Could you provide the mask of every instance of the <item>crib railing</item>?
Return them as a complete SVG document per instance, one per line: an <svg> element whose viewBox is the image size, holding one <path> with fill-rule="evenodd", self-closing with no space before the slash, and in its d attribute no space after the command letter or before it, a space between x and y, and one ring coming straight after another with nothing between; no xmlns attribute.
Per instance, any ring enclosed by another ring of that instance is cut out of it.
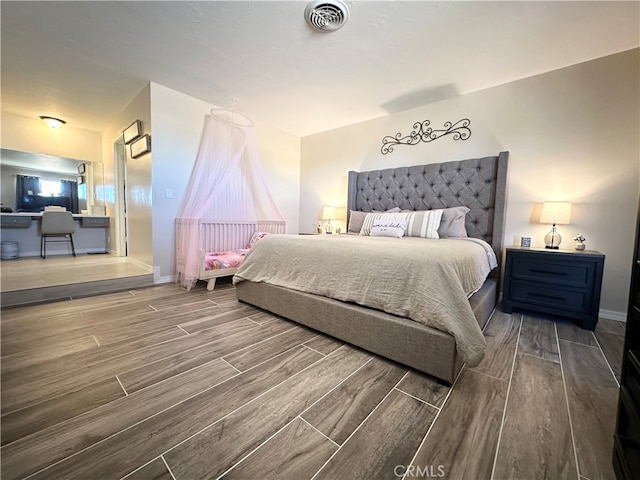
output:
<svg viewBox="0 0 640 480"><path fill-rule="evenodd" d="M237 267L207 271L205 261L206 254L210 252L222 252L246 248L254 232L261 231L276 234L286 234L286 221L276 221L239 220L237 221L200 219L202 220L176 218L176 267L178 275L183 275L185 279L196 278L208 281L207 289L213 291L217 277L232 275L237 271ZM197 251L187 249L190 244L197 240ZM198 235L195 239L191 234L197 226Z"/></svg>
<svg viewBox="0 0 640 480"><path fill-rule="evenodd" d="M245 248L255 231L263 231L271 233L285 233L286 225L285 221L254 221L241 220L235 221L223 220L203 220L199 221L200 250L207 252L224 251Z"/></svg>

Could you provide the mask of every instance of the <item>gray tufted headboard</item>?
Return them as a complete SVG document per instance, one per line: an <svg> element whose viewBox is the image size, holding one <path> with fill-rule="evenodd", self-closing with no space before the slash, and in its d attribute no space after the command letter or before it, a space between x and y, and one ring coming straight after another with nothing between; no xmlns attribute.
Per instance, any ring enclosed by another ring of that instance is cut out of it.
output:
<svg viewBox="0 0 640 480"><path fill-rule="evenodd" d="M401 167L363 172L350 171L348 178L348 194L347 215L352 211L384 211L397 206L404 210L423 210L461 206L467 206L470 210L466 217L466 228L469 236L483 239L492 246L500 263L503 242L508 158L508 152L502 152L496 156L407 167Z"/></svg>

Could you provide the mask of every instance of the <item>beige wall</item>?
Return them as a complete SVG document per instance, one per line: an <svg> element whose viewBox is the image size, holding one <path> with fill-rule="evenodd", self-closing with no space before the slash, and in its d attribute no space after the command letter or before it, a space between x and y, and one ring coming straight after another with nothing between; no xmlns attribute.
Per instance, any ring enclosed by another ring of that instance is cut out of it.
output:
<svg viewBox="0 0 640 480"><path fill-rule="evenodd" d="M92 203L96 196L97 192L101 192L103 181L103 166L101 162L101 133L73 127L70 123L58 129L52 129L46 125L38 118L30 118L2 111L1 147L7 149L55 156L87 162L88 167L87 184L87 202ZM11 200L7 205L14 206L15 200ZM7 180L6 175L3 174L3 184ZM7 169L8 175L12 174Z"/></svg>
<svg viewBox="0 0 640 480"><path fill-rule="evenodd" d="M621 318L626 310L640 174L639 119L639 50L636 49L422 107L307 137L302 139L300 224L303 231L309 231L318 221L322 205L339 202L346 204L346 175L348 170L363 170L462 159L495 154L503 150L510 151L510 169L505 240L506 245L516 244L521 236L531 236L534 245L541 246L549 227L536 222L540 202L551 200L566 200L574 203L572 224L558 227L564 238L563 247L573 248L571 238L579 232L587 238L587 248L601 251L606 255L604 280L601 304L602 314L614 318ZM472 135L468 141L454 141L450 136L413 146L399 146L387 156L379 153L383 136L409 133L414 122L429 119L434 128L465 117L471 120Z"/></svg>
<svg viewBox="0 0 640 480"><path fill-rule="evenodd" d="M214 106L205 102L152 82L151 87L151 106L153 129L153 248L155 265L160 267L161 281L169 281L175 274L175 217L195 162L204 124L204 118ZM271 192L279 208L287 221L288 232L298 232L300 138L257 123L254 127L258 149Z"/></svg>
<svg viewBox="0 0 640 480"><path fill-rule="evenodd" d="M127 178L128 257L149 266L155 266L152 247L152 152L132 160L128 147L126 148ZM151 134L150 87L148 84L120 113L102 133L102 153L105 175L105 189L103 197L97 202L106 206L107 214L111 219L108 249L115 250L116 232L116 226L115 215L117 187L116 183L114 155L114 143L120 140L123 131L136 120L141 120L144 134Z"/></svg>
<svg viewBox="0 0 640 480"><path fill-rule="evenodd" d="M116 242L116 167L114 159L114 144L120 141L123 130L137 119L142 121L144 133L152 134L152 152L135 159L130 158L129 150L125 148L127 159L128 257L158 269L161 281L170 281L175 273L174 262L174 225L175 215L194 163L202 131L204 117L214 106L157 84L148 84L110 123L102 133L76 129L69 125L55 131L47 127L38 119L32 119L2 112L2 148L48 154L92 162L101 178L95 194L95 204L104 205L111 220L107 249L114 251ZM288 232L298 232L300 138L264 125L256 124L254 132L272 194L287 222Z"/></svg>
<svg viewBox="0 0 640 480"><path fill-rule="evenodd" d="M289 232L312 231L324 204L345 205L347 171L435 162L495 154L503 149L511 152L509 191L505 243L516 243L520 236L532 236L534 245L540 245L548 227L536 222L537 209L544 200L566 200L574 202L572 225L559 227L565 238L563 246L571 247L570 237L581 231L587 238L587 247L606 253L604 286L601 306L606 316L619 317L625 312L640 178L639 116L639 50L633 50L467 95L300 139L270 127L256 125L256 135L273 195L287 220ZM104 164L105 185L97 202L106 204L108 214L113 217L115 196L113 143L134 120L141 119L146 133L150 133L153 118L152 154L128 161L129 187L129 254L136 260L159 267L161 277L168 279L173 276L173 220L197 152L204 117L212 105L152 83L135 97L102 134L70 126L52 131L38 120L2 112L2 148L50 154ZM413 122L430 118L434 127L465 117L471 119L472 136L466 142L443 138L432 143L398 147L389 155L380 154L382 136L410 132Z"/></svg>
<svg viewBox="0 0 640 480"><path fill-rule="evenodd" d="M39 118L31 118L13 114L6 112L2 112L2 127L1 136L2 148L35 153L39 153L93 162L101 162L101 134L97 132L75 128L70 123L59 129L52 129L44 124Z"/></svg>

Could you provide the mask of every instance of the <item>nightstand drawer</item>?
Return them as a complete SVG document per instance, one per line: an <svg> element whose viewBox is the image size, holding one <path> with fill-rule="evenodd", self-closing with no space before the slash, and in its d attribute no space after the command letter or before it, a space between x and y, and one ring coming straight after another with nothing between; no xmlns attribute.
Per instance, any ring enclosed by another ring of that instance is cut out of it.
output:
<svg viewBox="0 0 640 480"><path fill-rule="evenodd" d="M524 279L533 281L553 283L555 285L560 285L576 287L587 287L592 284L596 266L595 262L581 261L574 261L565 263L561 261L549 262L545 262L543 258L539 258L533 259L529 256L515 256L513 260L512 269L512 278L517 279Z"/></svg>
<svg viewBox="0 0 640 480"><path fill-rule="evenodd" d="M558 308L565 312L572 312L586 314L591 314L591 299L592 295L590 290L576 290L560 288L553 286L546 286L541 284L518 280L512 280L509 296L509 301L516 302L526 308L526 305L535 306L544 306L548 308Z"/></svg>

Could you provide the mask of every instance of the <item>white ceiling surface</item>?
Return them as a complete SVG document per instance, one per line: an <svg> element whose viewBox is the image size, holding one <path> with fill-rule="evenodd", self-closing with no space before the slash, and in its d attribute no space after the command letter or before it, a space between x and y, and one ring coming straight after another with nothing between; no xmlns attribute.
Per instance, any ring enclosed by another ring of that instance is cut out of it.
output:
<svg viewBox="0 0 640 480"><path fill-rule="evenodd" d="M455 2L350 1L350 19L342 29L331 33L316 33L304 22L305 1L113 2L1 2L1 29L2 110L34 118L44 114L62 117L72 126L101 132L149 80L216 105L224 105L230 97L238 98L237 110L255 120L301 137L454 96L468 93L640 46L639 2Z"/></svg>

